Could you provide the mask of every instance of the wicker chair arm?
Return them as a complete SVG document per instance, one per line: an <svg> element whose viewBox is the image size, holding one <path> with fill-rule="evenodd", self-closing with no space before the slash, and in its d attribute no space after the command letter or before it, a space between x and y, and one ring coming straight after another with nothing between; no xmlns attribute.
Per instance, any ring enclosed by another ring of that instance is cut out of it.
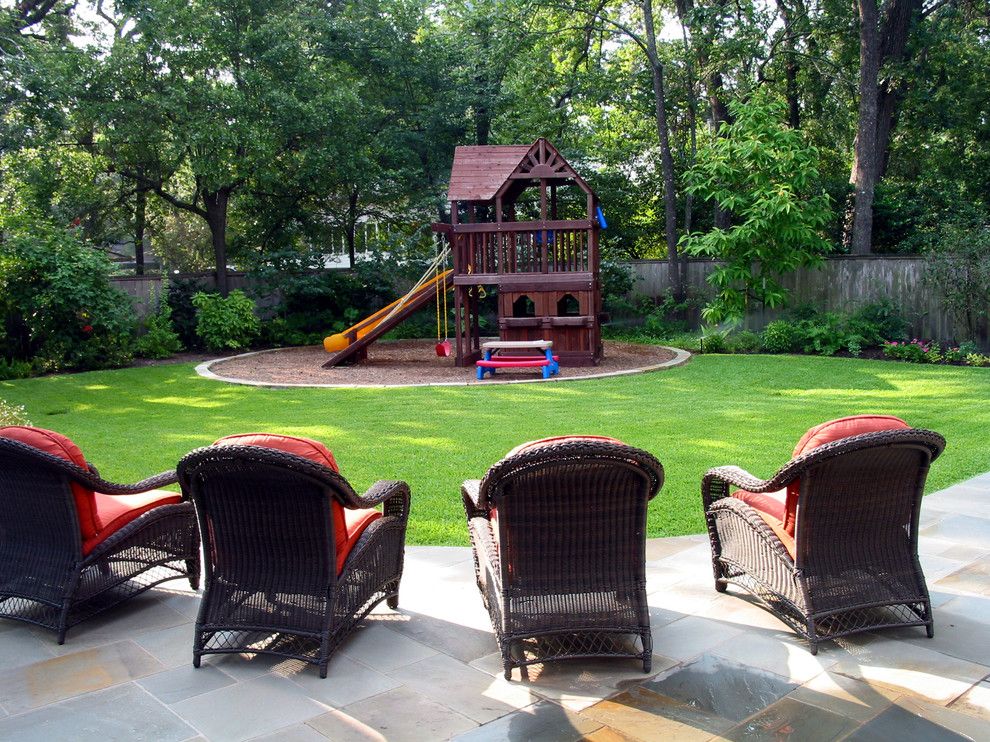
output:
<svg viewBox="0 0 990 742"><path fill-rule="evenodd" d="M406 518L409 512L411 495L409 486L406 482L399 480L378 480L362 495L358 495L352 490L348 493L341 492L344 506L349 508L366 509L373 508L380 504L384 503L384 515Z"/></svg>
<svg viewBox="0 0 990 742"><path fill-rule="evenodd" d="M461 490L463 502L469 519L475 517L489 518L490 509L487 504L483 505L481 501L481 480L476 479L463 481Z"/></svg>
<svg viewBox="0 0 990 742"><path fill-rule="evenodd" d="M780 560L792 568L794 563L792 558L783 544L778 537L756 510L746 503L736 498L728 498L712 505L710 515L715 518L730 516L737 517L745 522L750 530L759 538L765 541Z"/></svg>

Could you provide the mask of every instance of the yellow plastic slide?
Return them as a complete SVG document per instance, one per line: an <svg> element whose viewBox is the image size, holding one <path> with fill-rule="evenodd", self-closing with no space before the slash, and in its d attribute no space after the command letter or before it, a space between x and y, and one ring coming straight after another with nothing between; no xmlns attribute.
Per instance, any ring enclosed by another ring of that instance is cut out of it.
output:
<svg viewBox="0 0 990 742"><path fill-rule="evenodd" d="M415 308L434 293L437 283L441 283L446 291L446 280L453 270L448 270L434 276L422 284L413 288L410 292L358 322L343 332L326 337L323 342L324 348L328 353L335 353L345 349L353 342L362 338L376 329L379 325L404 309L408 304L410 309Z"/></svg>

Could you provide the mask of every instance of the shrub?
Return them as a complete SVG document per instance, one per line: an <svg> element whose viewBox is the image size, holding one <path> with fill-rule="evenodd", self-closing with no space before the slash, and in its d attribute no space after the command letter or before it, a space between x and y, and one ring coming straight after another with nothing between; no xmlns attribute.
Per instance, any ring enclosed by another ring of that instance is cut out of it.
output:
<svg viewBox="0 0 990 742"><path fill-rule="evenodd" d="M204 291L198 282L194 280L170 279L166 301L171 312L171 323L183 346L190 349L201 348L202 343L196 331L197 323L197 311L193 301L193 295Z"/></svg>
<svg viewBox="0 0 990 742"><path fill-rule="evenodd" d="M30 425L31 423L26 416L24 407L11 404L0 397L0 426L13 425Z"/></svg>
<svg viewBox="0 0 990 742"><path fill-rule="evenodd" d="M987 317L987 308L990 303L990 224L963 224L950 222L944 226L939 236L939 246L928 253L926 278L940 293L945 306L952 314L957 323L965 329L968 336L975 337L981 318Z"/></svg>
<svg viewBox="0 0 990 742"><path fill-rule="evenodd" d="M892 359L918 363L940 363L943 359L943 354L938 343L914 339L909 342L888 342L883 344L883 351L885 356Z"/></svg>
<svg viewBox="0 0 990 742"><path fill-rule="evenodd" d="M909 322L894 303L888 300L884 300L862 306L853 313L846 324L846 328L849 333L859 335L862 339L865 347L880 346L884 341L907 340L910 327Z"/></svg>
<svg viewBox="0 0 990 742"><path fill-rule="evenodd" d="M729 347L732 352L743 353L751 353L759 351L761 347L761 338L759 334L745 329L736 335L729 338Z"/></svg>
<svg viewBox="0 0 990 742"><path fill-rule="evenodd" d="M112 265L107 255L83 241L76 230L58 229L37 221L26 228L11 228L0 245L0 319L8 329L0 354L10 359L31 360L40 371L82 370L123 366L131 361L131 341L135 319L129 297L109 284Z"/></svg>
<svg viewBox="0 0 990 742"><path fill-rule="evenodd" d="M18 379L27 378L34 375L34 368L31 362L18 360L8 360L0 357L0 380Z"/></svg>
<svg viewBox="0 0 990 742"><path fill-rule="evenodd" d="M728 351L728 340L729 330L719 330L715 328L704 328L702 333L700 349L702 353L724 353Z"/></svg>
<svg viewBox="0 0 990 742"><path fill-rule="evenodd" d="M182 343L172 325L171 316L172 310L166 301L161 301L158 313L148 316L145 321L145 334L140 336L135 343L135 350L137 355L144 358L161 359L170 357L183 349Z"/></svg>
<svg viewBox="0 0 990 742"><path fill-rule="evenodd" d="M775 320L767 325L760 336L761 348L770 353L786 353L794 351L796 347L796 334L794 325L786 320Z"/></svg>
<svg viewBox="0 0 990 742"><path fill-rule="evenodd" d="M968 365L976 367L985 367L990 366L990 356L984 355L977 353L971 353L966 356L965 360Z"/></svg>
<svg viewBox="0 0 990 742"><path fill-rule="evenodd" d="M254 312L255 303L239 289L230 292L229 296L225 298L217 294L198 293L193 296L192 303L197 309L197 333L211 353L228 349L238 350L247 347L258 337L260 330L260 322Z"/></svg>

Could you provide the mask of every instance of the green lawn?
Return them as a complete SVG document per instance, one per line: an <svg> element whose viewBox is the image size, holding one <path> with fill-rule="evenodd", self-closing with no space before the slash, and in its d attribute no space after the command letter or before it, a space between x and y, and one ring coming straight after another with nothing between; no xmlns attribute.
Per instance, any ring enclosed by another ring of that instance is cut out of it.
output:
<svg viewBox="0 0 990 742"><path fill-rule="evenodd" d="M894 413L915 426L939 430L949 441L945 455L934 464L929 481L929 492L990 469L990 370L795 356L699 356L680 369L627 377L549 384L392 389L321 389L271 390L228 385L199 378L188 364L0 382L0 397L25 406L32 423L68 434L108 478L130 481L173 466L186 451L233 432L270 431L318 438L332 447L344 475L361 491L378 478L404 478L414 492L410 542L465 545L467 538L459 494L460 481L479 476L516 443L545 436L579 432L613 436L654 453L666 467L667 482L649 510L651 536L702 532L699 486L702 473L711 466L734 463L766 477L787 460L795 442L808 427L833 417L862 412Z"/></svg>

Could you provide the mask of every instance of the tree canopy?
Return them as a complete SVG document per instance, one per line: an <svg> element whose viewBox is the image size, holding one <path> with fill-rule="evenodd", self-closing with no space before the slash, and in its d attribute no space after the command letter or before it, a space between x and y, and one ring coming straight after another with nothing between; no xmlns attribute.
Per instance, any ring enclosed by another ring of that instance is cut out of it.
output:
<svg viewBox="0 0 990 742"><path fill-rule="evenodd" d="M987 223L990 209L990 19L981 0L859 0L855 5L831 0L475 0L295 0L37 0L0 6L0 198L4 211L62 227L75 222L96 243L133 242L139 261L146 242L173 267L214 265L222 287L227 266L253 265L294 251L318 254L343 241L353 257L356 230L365 221L411 229L444 215L445 180L456 144L529 143L539 136L549 137L596 189L610 220L602 247L611 258L671 258L674 293L681 292L679 244L712 256L744 261L787 241L802 261L830 252L923 252L937 244L944 223ZM754 253L741 250L755 202L742 206L747 179L785 190L783 177L800 178L785 213L805 216L800 225L768 223L772 238ZM781 100L772 123L753 135L743 133L754 100ZM726 283L770 304L778 299L774 289L755 293L741 273ZM755 138L752 151L737 151L739 136ZM800 200L797 192L829 195Z"/></svg>

